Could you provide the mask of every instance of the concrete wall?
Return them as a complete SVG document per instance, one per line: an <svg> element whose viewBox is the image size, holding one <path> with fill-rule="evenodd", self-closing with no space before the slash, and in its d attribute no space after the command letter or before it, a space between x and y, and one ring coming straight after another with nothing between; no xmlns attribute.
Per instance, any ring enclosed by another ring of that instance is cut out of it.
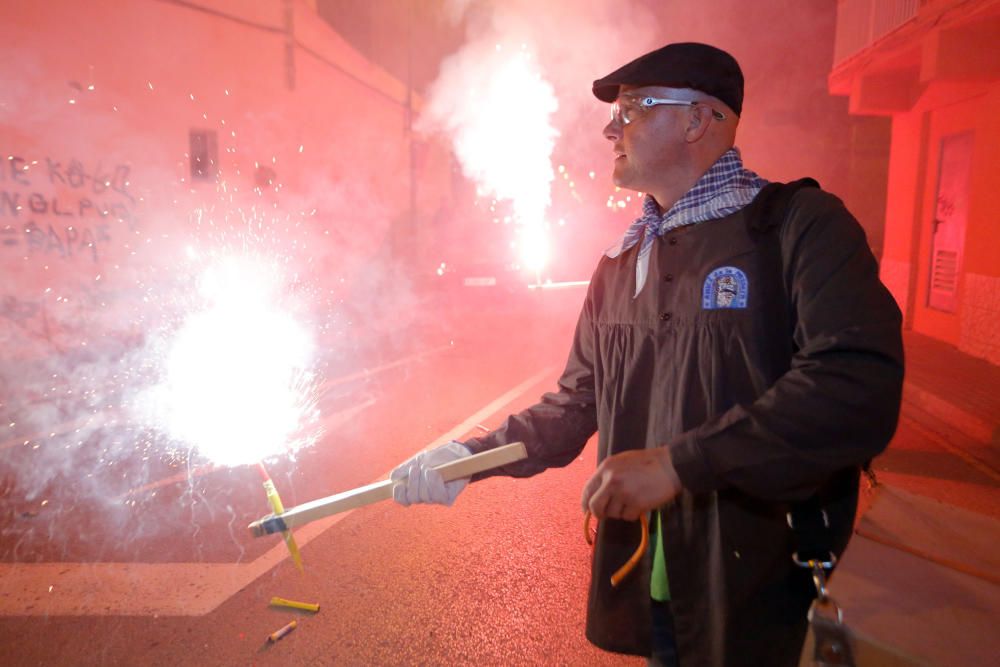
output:
<svg viewBox="0 0 1000 667"><path fill-rule="evenodd" d="M962 351L1000 365L1000 228L995 224L1000 217L1000 201L996 196L996 158L1000 149L1000 84L932 82L911 111L894 116L887 213L885 253L882 264L882 277L906 312L908 324L915 330L956 345ZM928 307L932 231L942 138L965 131L973 132L972 178L969 191L969 210L961 271L958 286L959 299L955 313Z"/></svg>
<svg viewBox="0 0 1000 667"><path fill-rule="evenodd" d="M970 221L965 249L965 271L961 288L963 308L959 336L959 348L975 356L983 357L995 364L1000 364L1000 223L1000 199L997 195L998 178L998 157L1000 153L1000 83L994 83L980 98L970 101L976 120L977 143L973 160L972 190L973 198L970 213Z"/></svg>
<svg viewBox="0 0 1000 667"><path fill-rule="evenodd" d="M330 290L365 285L391 262L405 265L420 248L419 230L451 196L451 173L447 148L423 141L416 152L419 186L411 193L411 160L406 87L357 53L301 0L200 0L196 2L88 0L0 3L0 263L0 344L5 361L0 374L0 400L4 393L3 380L42 360L96 354L81 348L127 346L150 325L142 305L167 293L183 268L185 253L237 246L246 239L295 263ZM204 180L191 180L190 131L214 131L218 148L217 175Z"/></svg>
<svg viewBox="0 0 1000 667"><path fill-rule="evenodd" d="M1000 33L1000 2L994 0L966 4L955 0L940 0L920 4L917 14L838 64L829 77L831 92L849 97L851 113L892 119L884 245L880 275L903 309L907 327L954 345L966 353L1000 364L1000 231L1000 200L996 199L998 157L1000 150ZM947 219L946 232L960 227L948 213L939 213L938 190L941 177L942 142L946 141L970 141L968 188L957 187L952 201L968 201L964 240L956 236L957 278L954 303L929 304L935 218Z"/></svg>

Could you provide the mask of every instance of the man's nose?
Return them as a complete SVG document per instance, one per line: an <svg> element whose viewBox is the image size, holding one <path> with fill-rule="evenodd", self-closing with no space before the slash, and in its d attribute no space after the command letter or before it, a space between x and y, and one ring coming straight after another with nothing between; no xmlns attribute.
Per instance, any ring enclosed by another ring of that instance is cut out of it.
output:
<svg viewBox="0 0 1000 667"><path fill-rule="evenodd" d="M604 128L603 131L603 136L607 139L613 142L619 140L622 135L622 126L616 119L612 118Z"/></svg>

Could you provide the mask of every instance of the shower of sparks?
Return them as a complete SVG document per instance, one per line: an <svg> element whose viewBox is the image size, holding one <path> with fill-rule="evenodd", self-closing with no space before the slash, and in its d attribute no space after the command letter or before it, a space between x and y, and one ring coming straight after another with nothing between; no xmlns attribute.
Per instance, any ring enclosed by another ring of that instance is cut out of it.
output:
<svg viewBox="0 0 1000 667"><path fill-rule="evenodd" d="M164 358L163 381L151 394L145 408L153 411L156 427L190 446L217 465L235 465L251 463L296 450L313 441L318 434L309 432L316 415L314 394L316 382L312 369L314 346L309 333L283 305L284 278L278 265L258 256L244 255L220 258L197 279L199 307L189 313L170 341Z"/></svg>
<svg viewBox="0 0 1000 667"><path fill-rule="evenodd" d="M524 44L518 49L510 49L501 44L485 49L481 43L445 64L432 92L424 122L448 132L466 175L477 183L479 196L491 195L512 203L513 221L518 227L516 249L522 265L533 271L541 270L548 261L548 234L545 216L551 200L551 187L554 176L551 158L558 132L551 124L551 118L559 106L553 87L542 75L538 63Z"/></svg>

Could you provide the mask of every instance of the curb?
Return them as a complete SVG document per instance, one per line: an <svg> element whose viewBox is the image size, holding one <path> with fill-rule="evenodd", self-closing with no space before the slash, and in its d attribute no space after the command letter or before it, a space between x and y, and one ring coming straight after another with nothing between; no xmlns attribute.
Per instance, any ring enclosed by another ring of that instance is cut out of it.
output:
<svg viewBox="0 0 1000 667"><path fill-rule="evenodd" d="M903 400L911 403L975 441L989 445L995 443L1000 437L1000 429L996 420L985 419L955 403L947 400L932 392L922 388L909 381L904 381Z"/></svg>

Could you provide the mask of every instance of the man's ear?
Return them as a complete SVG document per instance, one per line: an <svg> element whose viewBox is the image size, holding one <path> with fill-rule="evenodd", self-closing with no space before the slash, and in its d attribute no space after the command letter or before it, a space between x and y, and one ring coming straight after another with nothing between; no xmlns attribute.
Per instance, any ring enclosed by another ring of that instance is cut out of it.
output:
<svg viewBox="0 0 1000 667"><path fill-rule="evenodd" d="M685 138L688 143L694 143L702 139L713 121L712 109L704 105L698 105L691 108L689 116L689 123L685 132Z"/></svg>

